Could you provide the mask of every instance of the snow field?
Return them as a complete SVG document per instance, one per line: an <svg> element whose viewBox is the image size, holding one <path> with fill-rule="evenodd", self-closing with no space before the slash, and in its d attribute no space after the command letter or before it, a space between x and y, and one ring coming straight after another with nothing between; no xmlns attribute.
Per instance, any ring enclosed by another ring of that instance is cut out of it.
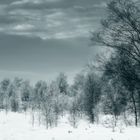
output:
<svg viewBox="0 0 140 140"><path fill-rule="evenodd" d="M73 128L69 123L67 117L64 117L59 120L59 123L57 127L52 127L54 128L47 129L42 125L40 126L36 123L34 127L32 126L31 121L31 116L28 112L26 115L23 113L15 113L9 112L6 116L5 112L0 112L0 140L140 140L140 128L130 127L124 128L121 134L118 127L115 132L112 132L112 128L106 128L101 125L92 125L83 120L79 121L79 124L77 128Z"/></svg>

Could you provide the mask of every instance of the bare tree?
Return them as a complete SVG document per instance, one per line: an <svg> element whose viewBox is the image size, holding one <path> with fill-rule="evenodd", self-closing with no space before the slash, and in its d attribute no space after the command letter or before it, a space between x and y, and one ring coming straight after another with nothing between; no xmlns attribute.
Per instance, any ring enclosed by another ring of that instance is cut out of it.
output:
<svg viewBox="0 0 140 140"><path fill-rule="evenodd" d="M111 2L107 4L108 17L105 19L101 21L101 23L102 27L100 31L94 32L91 40L100 45L104 45L109 47L114 48L117 50L122 50L130 57L140 64L140 13L139 4L138 2L134 2L131 0L111 0Z"/></svg>
<svg viewBox="0 0 140 140"><path fill-rule="evenodd" d="M0 87L0 93L1 97L0 97L2 108L4 108L6 111L7 114L9 108L10 108L9 92L10 84L11 84L9 79L5 79L1 82Z"/></svg>
<svg viewBox="0 0 140 140"><path fill-rule="evenodd" d="M97 75L96 75L92 72L91 72L87 74L86 79L84 93L85 91L84 106L86 114L90 117L89 118L90 122L93 123L95 122L96 111L96 107L100 100L101 91L100 90L100 83Z"/></svg>
<svg viewBox="0 0 140 140"><path fill-rule="evenodd" d="M58 76L56 81L57 81L58 86L60 93L62 93L66 95L67 93L68 88L67 77L64 73L60 73L59 76Z"/></svg>
<svg viewBox="0 0 140 140"><path fill-rule="evenodd" d="M112 57L111 63L106 64L106 68L110 76L118 76L123 84L129 92L130 94L130 98L133 104L133 106L135 117L135 124L137 127L138 119L138 112L137 114L138 109L137 105L138 103L140 107L140 93L138 89L140 88L139 83L140 85L140 31L140 10L139 5L140 3L138 1L126 0L110 0L112 1L108 3L107 7L108 13L108 17L101 22L102 27L101 30L93 33L92 41L100 45L110 47L114 49L116 54L115 53L114 61ZM135 100L139 97L139 101Z"/></svg>

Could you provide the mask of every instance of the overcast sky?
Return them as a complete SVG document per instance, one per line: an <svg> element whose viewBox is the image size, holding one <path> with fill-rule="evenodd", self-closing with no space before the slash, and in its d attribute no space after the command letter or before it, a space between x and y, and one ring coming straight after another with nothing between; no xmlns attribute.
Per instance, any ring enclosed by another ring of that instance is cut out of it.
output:
<svg viewBox="0 0 140 140"><path fill-rule="evenodd" d="M96 30L99 26L99 22L105 15L106 0L0 0L0 80L6 77L12 78L16 76L21 77L25 79L30 79L33 83L40 79L45 80L52 79L60 72L65 72L69 77L70 81L73 75L81 70L88 60L91 55L95 55L99 52L98 48L93 48L89 47L91 43L90 40L90 31Z"/></svg>

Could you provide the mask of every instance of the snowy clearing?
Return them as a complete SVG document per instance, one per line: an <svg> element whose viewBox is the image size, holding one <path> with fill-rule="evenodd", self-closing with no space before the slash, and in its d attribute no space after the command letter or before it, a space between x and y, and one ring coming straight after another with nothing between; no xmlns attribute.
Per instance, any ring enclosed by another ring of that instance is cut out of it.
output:
<svg viewBox="0 0 140 140"><path fill-rule="evenodd" d="M1 112L0 115L0 140L139 140L140 138L140 128L131 127L127 128L124 128L123 132L121 134L118 128L115 133L114 131L113 133L111 128L106 128L99 125L90 125L84 121L80 122L79 126L76 129L69 125L69 124L66 118L61 119L59 124L57 128L52 128L47 130L44 126L38 126L38 124L37 124L33 127L32 128L30 115L26 115L22 113L8 113L8 115L7 115L3 112Z"/></svg>

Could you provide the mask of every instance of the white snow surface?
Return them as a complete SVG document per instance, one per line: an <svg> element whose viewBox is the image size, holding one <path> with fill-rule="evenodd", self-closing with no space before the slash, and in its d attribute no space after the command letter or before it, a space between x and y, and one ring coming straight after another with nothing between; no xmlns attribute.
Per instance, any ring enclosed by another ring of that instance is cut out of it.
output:
<svg viewBox="0 0 140 140"><path fill-rule="evenodd" d="M92 125L83 120L79 122L79 124L77 128L73 128L69 123L65 116L60 121L58 126L48 129L46 129L44 125L39 126L37 123L34 127L32 126L31 121L31 117L28 112L26 116L24 113L13 113L11 112L6 115L5 112L0 112L0 140L140 140L140 128L132 127L125 127L121 134L119 128L114 132L113 133L112 128L105 128L104 126L100 125Z"/></svg>

